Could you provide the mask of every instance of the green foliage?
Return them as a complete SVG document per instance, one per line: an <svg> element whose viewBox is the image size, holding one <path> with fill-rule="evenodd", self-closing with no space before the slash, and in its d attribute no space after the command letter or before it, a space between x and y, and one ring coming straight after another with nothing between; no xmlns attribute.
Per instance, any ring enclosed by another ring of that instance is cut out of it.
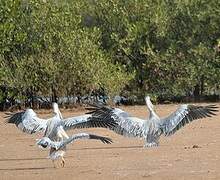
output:
<svg viewBox="0 0 220 180"><path fill-rule="evenodd" d="M209 1L201 0L190 1L186 0L182 1L176 0L172 1L152 0L97 0L81 1L59 0L55 1L45 0L9 0L0 2L0 87L6 86L15 90L12 96L26 97L29 92L36 95L53 96L64 96L90 93L94 89L104 88L109 95L124 93L125 91L142 96L148 94L167 96L186 95L199 89L199 94L210 94L219 90L220 66L219 42L220 36L220 2L216 0Z"/></svg>
<svg viewBox="0 0 220 180"><path fill-rule="evenodd" d="M220 35L219 30L220 19L218 17L220 13L219 9L220 5L219 1L215 0L209 2L197 0L195 1L160 1L162 0L153 1L149 0L145 1L141 0L133 1L104 1L93 1L90 8L94 7L94 17L96 20L96 26L100 28L103 34L102 45L111 55L114 61L125 65L128 71L136 70L135 80L129 85L135 88L140 88L140 92L147 91L145 92L168 96L181 95L185 95L194 91L196 86L199 86L200 94L204 93L208 94L213 92L213 89L218 90L219 84L219 52L217 53L215 49Z"/></svg>
<svg viewBox="0 0 220 180"><path fill-rule="evenodd" d="M30 1L16 0L18 1L1 2L1 11L6 15L2 18L1 25L1 61L0 72L2 75L0 81L2 86L7 86L17 90L18 92L17 96L29 94L49 96L61 96L82 94L86 94L96 89L103 88L110 94L117 94L128 82L133 77L132 72L127 74L120 64L113 64L109 55L100 48L100 44L101 34L98 28L94 27L91 28L83 27L82 23L82 19L84 15L83 10L86 12L86 5L82 2L70 2L66 1L62 2L44 1L40 1L34 0Z"/></svg>

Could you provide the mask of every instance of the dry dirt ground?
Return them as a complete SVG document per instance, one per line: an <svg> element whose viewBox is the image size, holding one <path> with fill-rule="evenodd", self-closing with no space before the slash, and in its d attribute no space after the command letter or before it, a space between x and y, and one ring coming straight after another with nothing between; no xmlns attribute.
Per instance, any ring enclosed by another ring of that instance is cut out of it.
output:
<svg viewBox="0 0 220 180"><path fill-rule="evenodd" d="M93 140L82 140L68 146L66 157L66 167L55 169L51 161L47 157L47 151L38 148L35 144L35 139L39 138L39 135L31 135L25 134L20 131L13 125L4 123L4 113L0 113L0 180L7 179L37 180L46 179L60 180L77 179L87 180L90 179L103 179L108 180L124 179L128 180L147 179L176 179L180 180L185 179L191 179L195 180L202 179L220 179L220 112L216 117L195 121L180 130L174 135L170 137L162 137L160 140L160 146L155 148L146 149L142 148L144 142L140 139L126 138L105 129L93 129L71 130L68 134L79 132L90 132L111 137L114 142L113 144L107 145L101 143ZM130 113L143 118L147 116L146 106L132 106L130 107L120 107ZM157 105L156 110L159 115L166 116L178 107L178 105ZM64 117L79 115L86 111L76 109L70 110L62 110ZM50 117L51 111L37 111L41 117Z"/></svg>

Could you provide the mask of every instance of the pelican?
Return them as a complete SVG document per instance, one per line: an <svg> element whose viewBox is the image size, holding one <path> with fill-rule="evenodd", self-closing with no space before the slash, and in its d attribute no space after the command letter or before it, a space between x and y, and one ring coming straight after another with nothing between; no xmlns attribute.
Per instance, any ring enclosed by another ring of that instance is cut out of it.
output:
<svg viewBox="0 0 220 180"><path fill-rule="evenodd" d="M64 130L79 128L102 127L107 128L111 128L115 126L116 126L116 121L111 120L107 119L107 121L95 118L92 118L93 115L89 114L67 118L63 120L62 115L58 107L57 103L53 103L53 111L55 115L52 118L46 119L39 118L35 112L31 109L27 109L27 110L15 113L6 113L7 123L11 123L16 125L18 129L19 129L26 133L30 134L42 132L44 133L44 136L48 137L53 140L53 138L57 136L61 138L65 137L65 135L63 135L61 131Z"/></svg>
<svg viewBox="0 0 220 180"><path fill-rule="evenodd" d="M36 113L32 109L28 109L24 111L13 114L12 113L8 113L7 119L8 118L7 122L10 123L15 124L18 128L19 129L26 133L30 134L42 132L44 133L44 137L46 137L53 141L61 141L61 142L65 139L69 139L69 137L66 132L66 130L77 128L103 127L106 128L112 128L117 125L116 124L115 120L109 119L104 120L95 118L93 119L91 114L89 114L63 119L62 115L58 107L58 103L53 103L53 111L54 115L52 118L46 119L39 118ZM62 155L61 156L61 164L65 163L64 159ZM65 151L65 148L63 148L63 152L59 151L60 153L64 155ZM53 147L52 149L51 147L51 154L54 150Z"/></svg>
<svg viewBox="0 0 220 180"><path fill-rule="evenodd" d="M86 108L90 110L89 114L93 114L93 118L102 119L105 121L110 119L114 120L118 122L117 126L112 128L113 131L121 135L129 137L138 137L143 138L145 142L144 147L151 147L159 145L159 139L162 134L166 136L172 135L181 128L192 121L198 119L209 117L213 116L218 111L216 105L198 106L194 105L186 104L181 105L177 110L167 117L161 118L154 112L154 107L148 95L145 100L149 114L148 118L145 120L130 115L126 112L118 108L113 108L102 105L89 104L93 107Z"/></svg>
<svg viewBox="0 0 220 180"><path fill-rule="evenodd" d="M65 163L65 161L63 157L65 153L67 144L73 142L78 139L92 139L99 140L103 143L110 144L112 143L112 140L109 138L92 134L84 133L80 133L73 135L66 139L61 141L53 141L49 138L48 137L44 137L38 140L37 140L36 144L41 147L44 148L50 148L49 158L53 160L51 161L55 161L55 160L60 158L62 159L61 163L61 167L64 167ZM54 162L54 167L56 167L55 163Z"/></svg>

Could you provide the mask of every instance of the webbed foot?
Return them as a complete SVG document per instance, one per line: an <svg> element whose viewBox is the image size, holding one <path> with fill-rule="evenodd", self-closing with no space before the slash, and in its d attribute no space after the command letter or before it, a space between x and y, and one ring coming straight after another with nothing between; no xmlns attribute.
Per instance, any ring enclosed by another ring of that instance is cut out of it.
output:
<svg viewBox="0 0 220 180"><path fill-rule="evenodd" d="M61 159L61 167L63 168L65 165L65 161L63 157Z"/></svg>
<svg viewBox="0 0 220 180"><path fill-rule="evenodd" d="M152 143L146 143L144 146L144 148L155 147L159 146L159 143L155 142L150 142Z"/></svg>

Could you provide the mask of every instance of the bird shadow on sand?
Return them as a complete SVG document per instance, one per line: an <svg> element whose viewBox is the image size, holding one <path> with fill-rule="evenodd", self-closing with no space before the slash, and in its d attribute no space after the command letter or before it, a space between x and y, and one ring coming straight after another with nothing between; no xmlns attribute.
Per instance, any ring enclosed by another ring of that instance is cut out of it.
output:
<svg viewBox="0 0 220 180"><path fill-rule="evenodd" d="M0 159L0 163L2 161L20 161L31 160L29 161L34 160L45 160L45 158L3 158L5 159Z"/></svg>
<svg viewBox="0 0 220 180"><path fill-rule="evenodd" d="M130 149L143 148L143 146L120 146L116 147L97 147L91 148L93 147L89 148L91 147L80 148L68 149L73 151L76 150L106 150L110 149L108 150L115 149Z"/></svg>
<svg viewBox="0 0 220 180"><path fill-rule="evenodd" d="M38 170L51 169L55 169L52 167L28 167L26 168L0 168L0 171L17 171L32 170Z"/></svg>

